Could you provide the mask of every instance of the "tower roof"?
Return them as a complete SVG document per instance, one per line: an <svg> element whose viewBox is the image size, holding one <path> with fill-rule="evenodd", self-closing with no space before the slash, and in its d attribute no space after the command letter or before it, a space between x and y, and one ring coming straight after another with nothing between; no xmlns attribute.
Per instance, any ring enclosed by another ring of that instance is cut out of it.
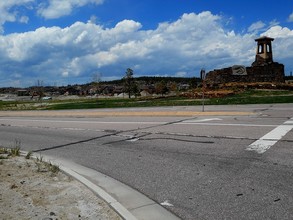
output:
<svg viewBox="0 0 293 220"><path fill-rule="evenodd" d="M274 38L271 38L266 36L263 36L254 40L257 42L260 41L274 41Z"/></svg>

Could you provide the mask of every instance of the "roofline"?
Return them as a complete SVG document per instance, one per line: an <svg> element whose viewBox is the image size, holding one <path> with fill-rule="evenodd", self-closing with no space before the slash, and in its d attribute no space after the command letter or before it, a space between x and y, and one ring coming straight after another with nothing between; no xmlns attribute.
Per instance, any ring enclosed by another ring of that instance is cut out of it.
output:
<svg viewBox="0 0 293 220"><path fill-rule="evenodd" d="M274 41L274 38L272 38L265 36L261 36L263 37L260 37L254 40L256 41L267 40Z"/></svg>

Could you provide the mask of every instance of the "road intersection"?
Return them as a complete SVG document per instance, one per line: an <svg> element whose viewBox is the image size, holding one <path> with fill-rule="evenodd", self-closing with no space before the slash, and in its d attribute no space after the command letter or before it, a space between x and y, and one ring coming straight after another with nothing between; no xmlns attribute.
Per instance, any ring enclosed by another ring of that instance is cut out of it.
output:
<svg viewBox="0 0 293 220"><path fill-rule="evenodd" d="M194 107L182 107L134 109L43 112L0 112L1 136L2 144L11 145L14 139L20 140L24 150L31 150L50 156L62 158L100 172L121 182L142 193L178 216L183 219L293 219L293 211L291 205L293 201L292 148L293 136L292 131L293 125L292 121L293 109L291 104L272 105L216 106L206 106L206 112L200 112L200 108Z"/></svg>

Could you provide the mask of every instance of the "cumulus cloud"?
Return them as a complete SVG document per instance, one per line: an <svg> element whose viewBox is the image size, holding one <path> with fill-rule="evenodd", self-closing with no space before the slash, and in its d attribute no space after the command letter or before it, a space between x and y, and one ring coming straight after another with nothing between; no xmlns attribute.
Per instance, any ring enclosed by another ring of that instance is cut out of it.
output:
<svg viewBox="0 0 293 220"><path fill-rule="evenodd" d="M215 15L207 11L198 14L194 13L184 14L174 22L161 22L155 30L143 30L141 23L131 20L123 20L111 28L107 28L90 21L86 23L77 22L66 28L54 27L42 27L30 32L0 36L0 81L4 80L6 74L21 76L23 86L32 86L39 78L50 85L56 82L63 84L81 83L90 81L93 74L98 72L102 74L103 80L122 78L127 68L133 68L136 75L198 76L200 69L204 67L207 71L217 68L227 67L236 64L249 65L254 61L255 49L254 34L239 35L233 31L227 31L223 26L221 16ZM292 30L279 26L273 26L263 34L278 38L278 49L284 45L292 49L281 56L283 60L292 59L293 55L290 51L293 51L292 44L287 39L292 37ZM15 82L19 82L19 78L14 78ZM280 56L280 48L276 52ZM8 86L7 82L1 86Z"/></svg>
<svg viewBox="0 0 293 220"><path fill-rule="evenodd" d="M293 31L286 27L276 26L275 25L261 35L268 36L275 38L274 45L274 53L275 61L280 62L280 61L285 64L285 69L287 73L293 69L292 61L293 57L293 53L290 52L293 51Z"/></svg>
<svg viewBox="0 0 293 220"><path fill-rule="evenodd" d="M269 36L275 38L282 38L293 37L293 30L290 30L290 29L286 27L282 27L278 25L272 27L262 34L262 35L267 36Z"/></svg>
<svg viewBox="0 0 293 220"><path fill-rule="evenodd" d="M34 0L10 0L8 1L1 1L0 4L0 34L4 32L3 28L3 24L4 24L7 22L13 22L18 21L23 23L24 22L28 21L28 18L25 16L19 16L17 9L15 6L21 7L25 7L26 6L30 3L34 2Z"/></svg>
<svg viewBox="0 0 293 220"><path fill-rule="evenodd" d="M104 0L68 0L64 1L56 0L48 0L48 2L43 3L39 6L38 13L39 14L43 17L47 19L54 19L71 14L72 10L75 8L84 6L88 4L94 4L98 5L103 3Z"/></svg>
<svg viewBox="0 0 293 220"><path fill-rule="evenodd" d="M3 25L7 22L14 22L27 23L29 22L29 18L27 15L23 14L25 10L22 10L23 8L31 10L36 10L38 15L47 19L55 19L59 18L63 16L70 15L75 8L82 7L89 4L101 5L105 0L47 0L5 0L7 1L2 0L0 3L0 34L4 34Z"/></svg>

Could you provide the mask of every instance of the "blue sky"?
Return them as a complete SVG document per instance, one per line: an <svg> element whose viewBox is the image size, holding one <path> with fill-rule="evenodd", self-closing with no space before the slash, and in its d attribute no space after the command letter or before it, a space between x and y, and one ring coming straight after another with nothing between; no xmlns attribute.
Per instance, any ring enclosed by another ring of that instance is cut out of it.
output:
<svg viewBox="0 0 293 220"><path fill-rule="evenodd" d="M17 87L35 86L38 81L42 81L46 85L61 85L87 83L93 79L93 75L99 75L104 80L119 79L123 77L127 68L133 68L135 76L199 76L200 69L204 68L208 71L237 64L249 66L254 60L256 47L254 39L264 35L276 38L273 43L274 61L284 63L286 75L293 71L293 0L260 0L256 1L248 0L235 1L229 0L171 0L165 1L149 0L10 0L0 2L0 87L12 86Z"/></svg>

